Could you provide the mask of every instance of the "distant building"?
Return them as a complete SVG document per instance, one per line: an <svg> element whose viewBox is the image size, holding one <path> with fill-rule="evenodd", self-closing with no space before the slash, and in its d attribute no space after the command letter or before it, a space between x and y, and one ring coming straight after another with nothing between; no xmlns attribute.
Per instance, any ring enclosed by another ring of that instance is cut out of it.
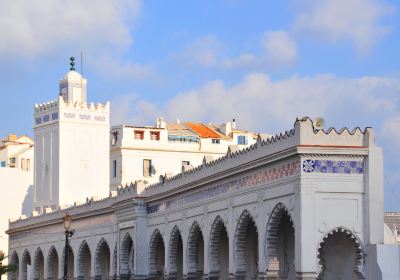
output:
<svg viewBox="0 0 400 280"><path fill-rule="evenodd" d="M256 142L257 135L248 131L236 129L235 120L219 125L186 122L166 123L162 118L158 118L155 126L134 126L126 125L112 126L111 131L110 164L110 190L116 190L118 186L138 181L138 192L140 193L146 184L154 183L202 164L204 160L208 162L225 155L229 148L233 152L248 147Z"/></svg>
<svg viewBox="0 0 400 280"><path fill-rule="evenodd" d="M35 154L35 176L34 211L39 213L52 211L63 205L71 205L76 201L80 201L95 195L104 196L108 194L109 186L109 103L102 104L86 103L86 80L72 68L60 82L60 92L57 100L35 105L34 110L35 123L34 128L34 136L36 145Z"/></svg>
<svg viewBox="0 0 400 280"><path fill-rule="evenodd" d="M10 134L4 139L0 139L0 167L18 168L20 170L33 173L34 146L34 143L32 139L26 135L18 137L16 134Z"/></svg>
<svg viewBox="0 0 400 280"><path fill-rule="evenodd" d="M32 211L33 181L34 163L34 142L29 136L18 136L15 134L9 134L8 136L0 140L0 191L1 189L0 204L2 207L2 212L0 222L0 250L6 252L8 247L8 236L4 233L8 226L8 217L21 217L31 215Z"/></svg>
<svg viewBox="0 0 400 280"><path fill-rule="evenodd" d="M385 226L384 227L385 239L385 243L388 244L400 244L400 212L385 212L384 215Z"/></svg>

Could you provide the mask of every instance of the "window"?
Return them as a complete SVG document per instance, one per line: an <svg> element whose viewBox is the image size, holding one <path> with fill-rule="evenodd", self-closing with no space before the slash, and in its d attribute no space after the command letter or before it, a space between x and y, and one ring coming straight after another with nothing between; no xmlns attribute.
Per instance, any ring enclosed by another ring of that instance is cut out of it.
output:
<svg viewBox="0 0 400 280"><path fill-rule="evenodd" d="M112 136L111 141L111 145L113 146L117 143L118 139L118 131L114 131L110 133L112 134L111 138Z"/></svg>
<svg viewBox="0 0 400 280"><path fill-rule="evenodd" d="M241 135L240 134L237 138L237 141L239 145L246 145L248 144L247 140L247 136Z"/></svg>
<svg viewBox="0 0 400 280"><path fill-rule="evenodd" d="M9 166L10 167L14 168L16 165L16 158L14 157L12 158L10 158L9 163L10 161Z"/></svg>
<svg viewBox="0 0 400 280"><path fill-rule="evenodd" d="M220 139L212 139L212 144L220 144Z"/></svg>
<svg viewBox="0 0 400 280"><path fill-rule="evenodd" d="M21 161L21 169L24 170L25 170L25 159L22 158Z"/></svg>
<svg viewBox="0 0 400 280"><path fill-rule="evenodd" d="M26 171L30 171L30 159L27 159L26 162Z"/></svg>
<svg viewBox="0 0 400 280"><path fill-rule="evenodd" d="M148 177L152 176L153 171L152 168L152 161L149 159L144 159L143 162L143 175L144 177Z"/></svg>
<svg viewBox="0 0 400 280"><path fill-rule="evenodd" d="M159 141L160 139L160 132L155 131L151 131L150 134L150 139L153 140Z"/></svg>
<svg viewBox="0 0 400 280"><path fill-rule="evenodd" d="M144 138L144 131L135 130L134 133L134 139L137 140L143 140Z"/></svg>
<svg viewBox="0 0 400 280"><path fill-rule="evenodd" d="M54 120L58 119L58 112L54 112L56 113L52 113L52 120Z"/></svg>
<svg viewBox="0 0 400 280"><path fill-rule="evenodd" d="M116 178L117 176L117 161L115 160L113 160L113 168L112 173L113 171L112 175L113 173L113 178Z"/></svg>
<svg viewBox="0 0 400 280"><path fill-rule="evenodd" d="M6 167L6 161L1 161L0 163L0 167Z"/></svg>

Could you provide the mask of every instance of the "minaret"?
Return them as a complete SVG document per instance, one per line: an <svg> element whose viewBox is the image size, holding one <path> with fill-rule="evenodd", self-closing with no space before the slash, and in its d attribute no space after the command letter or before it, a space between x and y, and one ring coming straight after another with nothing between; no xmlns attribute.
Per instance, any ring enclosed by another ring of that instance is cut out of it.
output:
<svg viewBox="0 0 400 280"><path fill-rule="evenodd" d="M95 196L102 197L107 196L109 189L109 103L102 104L86 103L86 89L87 81L74 68L74 58L70 58L70 70L59 83L60 90L58 99L41 104L36 104L34 109L35 123L34 127L35 149L35 168L34 185L35 189L34 196L34 210L40 213L57 209L60 206L71 205L75 202L83 202L88 198Z"/></svg>

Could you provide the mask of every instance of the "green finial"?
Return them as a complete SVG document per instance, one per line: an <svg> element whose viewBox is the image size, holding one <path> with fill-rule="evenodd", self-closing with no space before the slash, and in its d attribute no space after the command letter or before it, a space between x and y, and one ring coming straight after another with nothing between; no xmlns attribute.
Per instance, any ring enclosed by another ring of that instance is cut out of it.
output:
<svg viewBox="0 0 400 280"><path fill-rule="evenodd" d="M75 58L74 57L70 57L70 70L73 71L75 70L75 61L74 63Z"/></svg>

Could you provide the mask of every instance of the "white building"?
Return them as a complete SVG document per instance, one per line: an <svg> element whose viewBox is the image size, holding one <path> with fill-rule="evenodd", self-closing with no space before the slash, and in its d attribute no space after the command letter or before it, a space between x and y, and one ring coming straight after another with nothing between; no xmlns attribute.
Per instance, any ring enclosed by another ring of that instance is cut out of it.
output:
<svg viewBox="0 0 400 280"><path fill-rule="evenodd" d="M35 172L34 183L35 187L34 200L34 208L35 212L51 211L57 209L59 205L71 205L76 201L82 201L95 195L105 196L109 192L109 103L102 104L86 103L86 80L72 68L60 82L60 90L58 99L48 102L35 105L34 110L35 123L34 130L34 135L36 147L35 152Z"/></svg>
<svg viewBox="0 0 400 280"><path fill-rule="evenodd" d="M8 227L8 218L13 217L18 217L22 215L28 216L32 213L33 181L34 144L31 138L27 136L21 136L19 137L14 134L10 134L5 138L0 140L0 187L1 191L0 202L2 209L0 217L0 250L7 253L8 247L8 236L4 233Z"/></svg>
<svg viewBox="0 0 400 280"><path fill-rule="evenodd" d="M141 182L137 191L140 193L146 184L154 183L202 164L203 160L210 161L225 155L229 148L233 152L248 147L256 142L257 135L247 131L236 129L235 120L220 125L216 125L187 122L166 123L162 118L158 118L155 126L135 126L123 125L111 127L110 172L110 188L115 191L118 186L132 183L136 181Z"/></svg>
<svg viewBox="0 0 400 280"><path fill-rule="evenodd" d="M23 171L33 174L34 145L34 143L32 139L26 135L18 137L16 134L10 134L4 139L0 139L0 167L17 168Z"/></svg>
<svg viewBox="0 0 400 280"><path fill-rule="evenodd" d="M334 279L341 280L364 279L373 280L400 279L399 262L399 245L384 245L383 184L383 152L376 144L373 129L316 130L309 118L296 119L292 130L264 141L260 138L251 146L241 151L233 152L229 150L224 156L147 187L141 194L137 195L137 184L118 190L116 194L100 200L91 200L83 204L33 217L10 221L8 233L10 237L9 248L10 262L19 268L16 272L10 273L9 280L27 280L30 267L32 272L29 279L59 279L63 276L65 238L62 218L67 212L73 216L72 228L76 230L67 248L68 279L218 279L222 280L233 279Z"/></svg>

